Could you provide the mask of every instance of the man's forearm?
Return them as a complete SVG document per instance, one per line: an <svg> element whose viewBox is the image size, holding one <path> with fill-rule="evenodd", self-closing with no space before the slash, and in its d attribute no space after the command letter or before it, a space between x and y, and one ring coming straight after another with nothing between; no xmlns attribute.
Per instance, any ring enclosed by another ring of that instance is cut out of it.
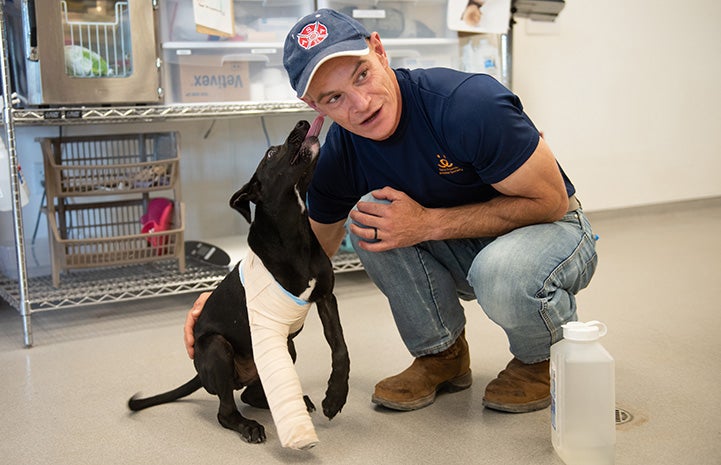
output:
<svg viewBox="0 0 721 465"><path fill-rule="evenodd" d="M430 240L440 240L479 237L497 237L520 227L534 224L554 222L562 218L567 208L567 204L555 204L549 205L547 201L518 197L499 196L487 202L450 208L428 209L433 227L429 229Z"/></svg>
<svg viewBox="0 0 721 465"><path fill-rule="evenodd" d="M345 230L344 226L345 220L331 224L325 224L310 220L311 227L317 239L328 256L331 257L338 251L345 235Z"/></svg>

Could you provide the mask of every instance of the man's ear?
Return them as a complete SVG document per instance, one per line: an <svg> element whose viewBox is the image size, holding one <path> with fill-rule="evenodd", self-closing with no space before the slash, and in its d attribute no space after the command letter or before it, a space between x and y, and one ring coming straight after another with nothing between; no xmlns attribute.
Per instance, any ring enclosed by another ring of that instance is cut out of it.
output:
<svg viewBox="0 0 721 465"><path fill-rule="evenodd" d="M229 202L231 207L236 210L250 223L252 222L250 207L250 202L258 203L261 193L260 183L256 179L254 175L253 178L239 190L233 194Z"/></svg>
<svg viewBox="0 0 721 465"><path fill-rule="evenodd" d="M304 102L310 107L317 112L322 116L326 116L319 108L318 110L317 104L312 98L308 96L305 96L300 99Z"/></svg>
<svg viewBox="0 0 721 465"><path fill-rule="evenodd" d="M389 62L387 54L382 42L380 36L378 32L373 32L368 40L368 44L371 51L376 54L384 65L389 66Z"/></svg>

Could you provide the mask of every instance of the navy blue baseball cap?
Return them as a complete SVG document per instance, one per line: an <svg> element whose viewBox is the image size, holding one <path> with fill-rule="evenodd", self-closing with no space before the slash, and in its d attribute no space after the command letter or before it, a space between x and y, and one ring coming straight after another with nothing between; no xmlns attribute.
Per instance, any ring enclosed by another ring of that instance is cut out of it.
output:
<svg viewBox="0 0 721 465"><path fill-rule="evenodd" d="M331 9L320 9L299 20L293 27L287 35L284 46L283 64L289 76L291 86L296 92L299 99L305 96L310 82L317 69L325 62L332 58L342 56L363 56L370 52L367 41L370 34L364 26L353 18Z"/></svg>

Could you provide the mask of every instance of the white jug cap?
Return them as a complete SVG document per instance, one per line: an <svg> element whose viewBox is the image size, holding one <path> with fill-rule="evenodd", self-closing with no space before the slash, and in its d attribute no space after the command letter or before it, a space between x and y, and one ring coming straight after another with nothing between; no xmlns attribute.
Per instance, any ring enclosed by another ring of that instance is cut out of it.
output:
<svg viewBox="0 0 721 465"><path fill-rule="evenodd" d="M607 328L605 324L595 320L584 323L585 322L570 322L562 325L564 338L566 339L578 341L594 341L607 334Z"/></svg>

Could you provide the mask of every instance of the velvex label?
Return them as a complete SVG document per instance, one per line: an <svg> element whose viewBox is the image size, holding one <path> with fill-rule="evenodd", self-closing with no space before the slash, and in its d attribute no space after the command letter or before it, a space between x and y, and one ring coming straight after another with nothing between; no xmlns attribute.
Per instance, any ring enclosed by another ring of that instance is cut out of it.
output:
<svg viewBox="0 0 721 465"><path fill-rule="evenodd" d="M240 74L220 74L216 75L201 74L197 75L194 75L194 80L193 87L211 87L220 89L231 88L241 88L245 87L244 80Z"/></svg>
<svg viewBox="0 0 721 465"><path fill-rule="evenodd" d="M183 102L236 101L248 100L250 96L250 84L249 67L247 62L241 62L223 61L222 57L215 55L205 56L199 55L190 57L183 56L179 57L179 70L178 83L180 87L178 94Z"/></svg>

